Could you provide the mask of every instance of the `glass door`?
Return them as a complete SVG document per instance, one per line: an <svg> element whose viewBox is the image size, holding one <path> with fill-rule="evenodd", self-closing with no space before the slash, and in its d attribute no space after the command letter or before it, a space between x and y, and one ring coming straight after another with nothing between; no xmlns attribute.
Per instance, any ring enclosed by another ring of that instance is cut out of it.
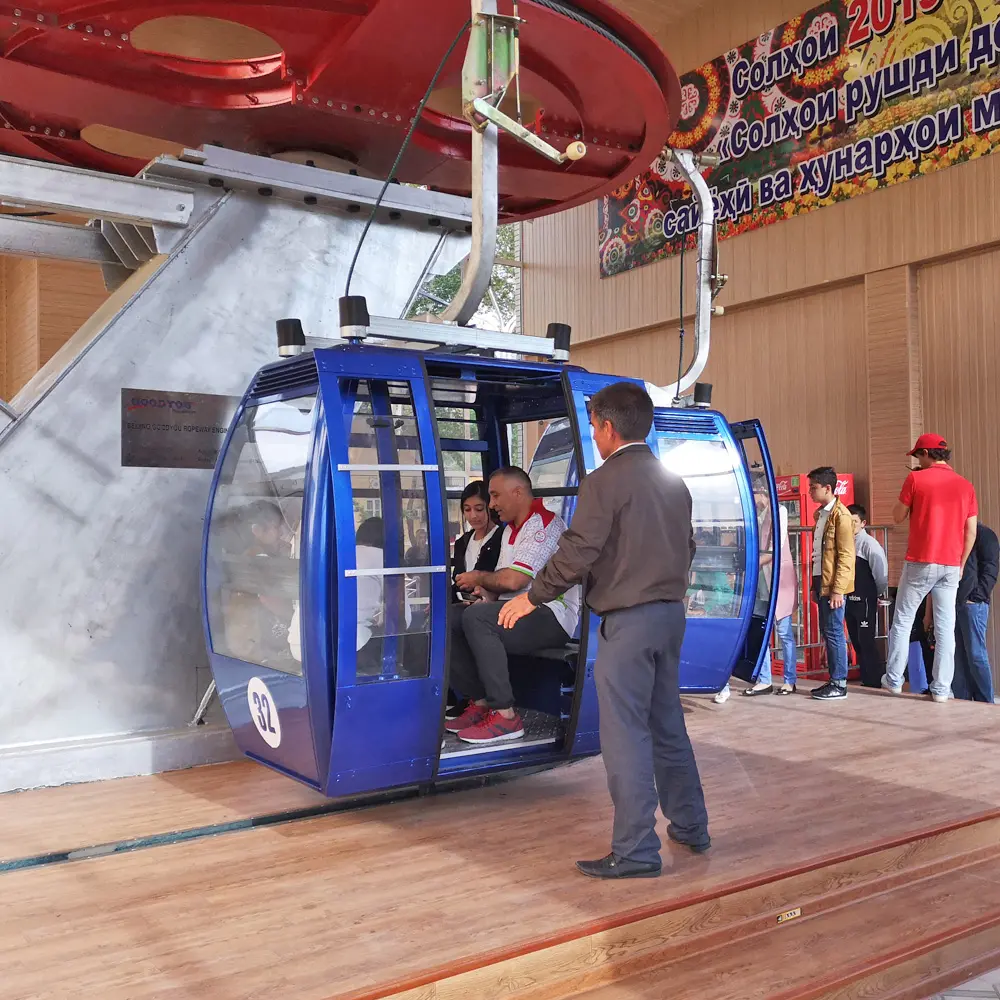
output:
<svg viewBox="0 0 1000 1000"><path fill-rule="evenodd" d="M758 572L750 623L742 655L733 671L734 675L749 682L757 679L769 648L779 581L780 543L779 503L773 469L760 421L750 420L730 425L742 454L750 480L757 520L757 552Z"/></svg>
<svg viewBox="0 0 1000 1000"><path fill-rule="evenodd" d="M578 681L570 723L569 733L573 733L572 754L587 753L599 750L599 720L594 672L598 643L599 618L591 613L584 602L582 609L580 632L580 662L585 665L583 671L578 671ZM569 419L576 456L576 466L581 472L579 479L596 470L603 463L593 438L589 415L589 405L591 397L604 387L624 381L633 382L644 387L642 380L577 371L563 371L563 384L567 399Z"/></svg>
<svg viewBox="0 0 1000 1000"><path fill-rule="evenodd" d="M337 591L336 678L328 794L335 796L431 780L439 752L443 712L447 586L447 549L444 484L428 383L421 356L396 350L345 348L321 354L320 375L326 406L334 503Z"/></svg>

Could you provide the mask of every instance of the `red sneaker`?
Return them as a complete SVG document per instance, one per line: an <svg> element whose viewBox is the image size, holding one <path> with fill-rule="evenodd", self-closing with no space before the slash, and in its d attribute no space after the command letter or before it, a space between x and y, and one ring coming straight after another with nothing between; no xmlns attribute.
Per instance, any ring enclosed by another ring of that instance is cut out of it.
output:
<svg viewBox="0 0 1000 1000"><path fill-rule="evenodd" d="M509 719L496 710L488 712L481 721L458 732L459 739L465 742L473 744L487 744L515 740L525 736L521 717L515 713L514 717Z"/></svg>
<svg viewBox="0 0 1000 1000"><path fill-rule="evenodd" d="M456 733L479 724L489 713L489 709L485 706L480 706L471 701L462 713L455 719L446 720L444 729L448 732Z"/></svg>

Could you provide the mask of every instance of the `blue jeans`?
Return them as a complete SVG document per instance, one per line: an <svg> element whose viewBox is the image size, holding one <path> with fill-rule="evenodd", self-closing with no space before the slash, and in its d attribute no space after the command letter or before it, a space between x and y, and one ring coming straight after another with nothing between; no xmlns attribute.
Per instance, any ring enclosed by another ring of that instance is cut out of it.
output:
<svg viewBox="0 0 1000 1000"><path fill-rule="evenodd" d="M785 684L790 686L796 684L796 662L797 654L792 625L792 615L775 621L774 630L781 644L783 656L783 680ZM757 683L762 684L772 684L772 660L770 647L768 647L760 672Z"/></svg>
<svg viewBox="0 0 1000 1000"><path fill-rule="evenodd" d="M961 575L960 567L926 563L906 562L901 575L890 634L886 671L887 682L894 689L901 688L908 657L911 632L917 611L926 596L931 594L936 642L934 656L933 679L930 684L932 695L947 696L951 691L955 665L955 624L957 591Z"/></svg>
<svg viewBox="0 0 1000 1000"><path fill-rule="evenodd" d="M818 603L820 629L826 646L827 660L831 681L841 685L846 685L848 672L848 656L847 643L844 629L845 615L845 606L835 609L831 607L829 597L819 596L819 578L814 578L814 597Z"/></svg>
<svg viewBox="0 0 1000 1000"><path fill-rule="evenodd" d="M986 640L990 606L986 603L964 603L957 607L955 666L952 688L955 698L990 703L994 701L993 681Z"/></svg>

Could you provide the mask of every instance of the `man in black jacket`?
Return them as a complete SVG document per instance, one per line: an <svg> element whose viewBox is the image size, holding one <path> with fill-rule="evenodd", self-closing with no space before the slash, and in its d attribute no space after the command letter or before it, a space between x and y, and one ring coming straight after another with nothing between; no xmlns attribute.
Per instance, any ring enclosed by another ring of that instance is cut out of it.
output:
<svg viewBox="0 0 1000 1000"><path fill-rule="evenodd" d="M508 602L498 620L507 628L574 584L586 579L586 602L602 620L594 674L599 706L601 747L614 809L611 853L598 860L576 862L582 874L599 878L655 877L661 873L660 841L654 829L657 803L669 821L667 836L699 854L709 848L708 818L697 765L686 729L679 691L679 662L685 627L684 603L695 546L692 525L692 498L682 478L666 469L645 443L653 422L653 404L647 393L635 383L615 383L594 395L590 407L594 441L605 463L582 480L571 526L561 536L556 550L526 593Z"/></svg>
<svg viewBox="0 0 1000 1000"><path fill-rule="evenodd" d="M994 701L993 683L986 639L992 589L996 584L1000 567L1000 543L995 533L980 522L977 527L975 544L965 565L957 596L955 673L952 689L956 698L990 703Z"/></svg>

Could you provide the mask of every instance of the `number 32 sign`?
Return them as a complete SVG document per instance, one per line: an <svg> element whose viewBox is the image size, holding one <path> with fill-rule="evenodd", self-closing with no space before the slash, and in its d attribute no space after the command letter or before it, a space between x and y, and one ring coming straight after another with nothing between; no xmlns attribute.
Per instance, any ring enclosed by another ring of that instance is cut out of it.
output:
<svg viewBox="0 0 1000 1000"><path fill-rule="evenodd" d="M270 748L277 748L281 742L281 726L274 700L265 683L259 677L255 677L250 680L247 690L247 697L251 717L259 733Z"/></svg>

